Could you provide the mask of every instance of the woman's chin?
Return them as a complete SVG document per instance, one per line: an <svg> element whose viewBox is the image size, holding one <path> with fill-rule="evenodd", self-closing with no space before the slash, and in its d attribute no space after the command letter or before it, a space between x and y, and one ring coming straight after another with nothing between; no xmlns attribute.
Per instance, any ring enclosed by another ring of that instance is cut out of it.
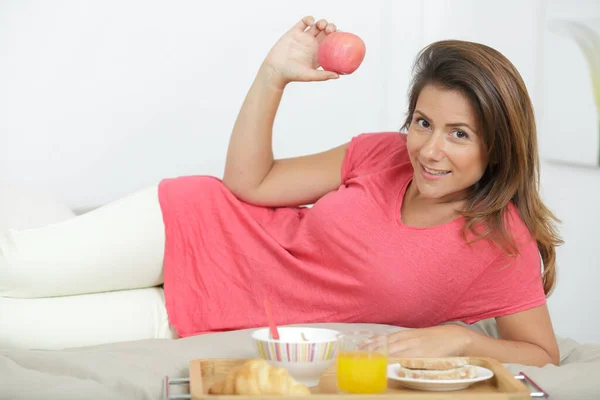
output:
<svg viewBox="0 0 600 400"><path fill-rule="evenodd" d="M417 181L416 184L417 193L417 197L422 199L433 200L440 199L447 194L437 188L431 187L432 185L422 182Z"/></svg>

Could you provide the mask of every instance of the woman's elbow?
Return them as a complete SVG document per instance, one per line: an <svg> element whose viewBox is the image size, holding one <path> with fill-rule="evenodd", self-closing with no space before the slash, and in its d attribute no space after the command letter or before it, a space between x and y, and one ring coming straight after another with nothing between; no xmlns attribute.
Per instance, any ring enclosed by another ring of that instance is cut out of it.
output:
<svg viewBox="0 0 600 400"><path fill-rule="evenodd" d="M551 364L556 366L560 366L560 355L558 349L552 350L547 350L541 347L540 348L543 352L543 356L537 359L533 366L542 367Z"/></svg>
<svg viewBox="0 0 600 400"><path fill-rule="evenodd" d="M550 356L550 363L556 366L560 366L560 354L558 350L552 354L548 355Z"/></svg>

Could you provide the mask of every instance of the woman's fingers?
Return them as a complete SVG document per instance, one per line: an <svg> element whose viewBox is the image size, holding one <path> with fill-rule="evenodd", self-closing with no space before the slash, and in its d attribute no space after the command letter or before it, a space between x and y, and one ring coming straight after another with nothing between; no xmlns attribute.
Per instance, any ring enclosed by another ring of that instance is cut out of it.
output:
<svg viewBox="0 0 600 400"><path fill-rule="evenodd" d="M422 331L419 329L404 329L390 335L389 343L390 342L391 343L405 340L417 337L422 335Z"/></svg>
<svg viewBox="0 0 600 400"><path fill-rule="evenodd" d="M310 16L304 16L292 29L294 30L305 31L307 27L313 26L314 22L314 17Z"/></svg>
<svg viewBox="0 0 600 400"><path fill-rule="evenodd" d="M394 341L389 343L389 351L397 352L404 351L410 349L420 348L422 344L420 338L417 337L413 338L409 338L407 339Z"/></svg>
<svg viewBox="0 0 600 400"><path fill-rule="evenodd" d="M325 30L328 24L327 20L325 19L321 19L316 23L308 29L307 33L308 33L315 37L321 32Z"/></svg>
<svg viewBox="0 0 600 400"><path fill-rule="evenodd" d="M339 76L338 74L333 72L322 70L312 70L306 72L306 76L307 80L314 81L324 81L332 79L336 79L340 77Z"/></svg>
<svg viewBox="0 0 600 400"><path fill-rule="evenodd" d="M420 358L425 357L425 356L422 350L417 348L404 348L400 349L392 349L388 350L389 356L399 358Z"/></svg>
<svg viewBox="0 0 600 400"><path fill-rule="evenodd" d="M319 32L317 36L316 37L319 43L320 42L328 35L332 33L337 31L337 29L336 25L332 23L328 23L325 29Z"/></svg>

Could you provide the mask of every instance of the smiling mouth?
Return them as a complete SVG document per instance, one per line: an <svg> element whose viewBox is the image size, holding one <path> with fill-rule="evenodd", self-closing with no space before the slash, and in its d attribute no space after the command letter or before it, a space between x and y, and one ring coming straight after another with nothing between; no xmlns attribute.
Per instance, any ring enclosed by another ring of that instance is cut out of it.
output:
<svg viewBox="0 0 600 400"><path fill-rule="evenodd" d="M444 170L439 170L428 168L423 165L421 165L424 171L432 175L441 176L449 174L452 171Z"/></svg>

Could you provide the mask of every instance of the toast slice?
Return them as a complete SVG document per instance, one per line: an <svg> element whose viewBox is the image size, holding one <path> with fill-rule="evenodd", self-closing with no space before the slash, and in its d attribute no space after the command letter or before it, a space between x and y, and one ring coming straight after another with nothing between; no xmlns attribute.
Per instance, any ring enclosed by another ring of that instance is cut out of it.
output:
<svg viewBox="0 0 600 400"><path fill-rule="evenodd" d="M445 370L450 370L468 365L468 358L464 357L447 357L443 358L401 358L397 360L402 367L409 369L422 370L434 370L438 371Z"/></svg>
<svg viewBox="0 0 600 400"><path fill-rule="evenodd" d="M409 369L401 366L397 372L398 376L413 379L440 380L454 380L476 378L478 375L476 366L467 365L451 369L439 370Z"/></svg>

